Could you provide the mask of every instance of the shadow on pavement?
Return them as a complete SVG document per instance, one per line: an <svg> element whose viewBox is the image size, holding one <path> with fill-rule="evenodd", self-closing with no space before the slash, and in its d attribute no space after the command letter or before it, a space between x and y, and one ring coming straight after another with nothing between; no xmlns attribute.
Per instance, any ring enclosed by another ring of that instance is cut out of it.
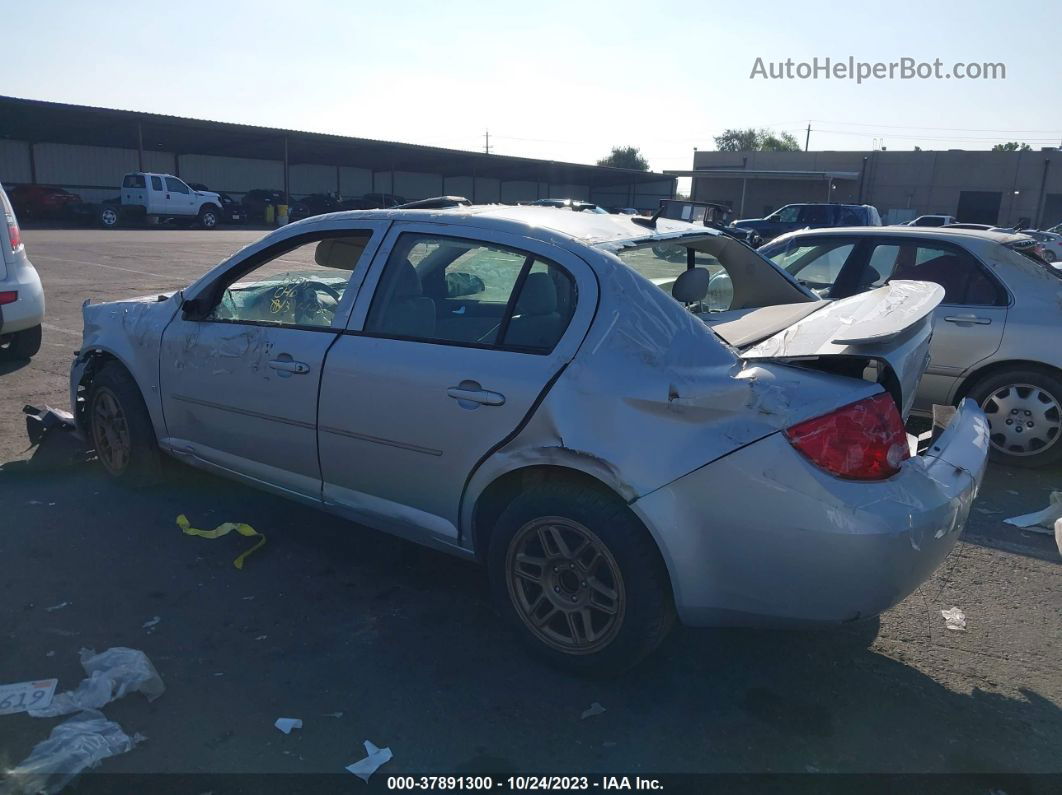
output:
<svg viewBox="0 0 1062 795"><path fill-rule="evenodd" d="M146 651L166 681L167 693L151 705L135 694L104 708L109 717L152 738L132 752L105 761L104 772L336 772L362 756L359 745L366 737L395 751L385 774L474 772L949 772L980 773L1059 772L1062 723L1059 707L1034 691L1012 698L978 689L950 689L916 668L869 649L877 623L829 631L677 630L656 656L623 677L601 680L577 678L544 666L527 656L489 606L485 576L478 567L288 502L186 469L162 486L134 493L113 485L92 465L53 473L0 472L0 539L9 568L0 582L7 615L4 631L12 653L0 660L0 682L59 675L62 690L80 681L76 650L123 645ZM181 535L174 522L180 512L202 529L227 521L250 522L269 542L236 571L231 560L252 542L235 534L213 541ZM56 722L15 715L0 721L0 757L21 760ZM278 716L302 717L305 728L286 738L271 726ZM595 700L607 711L582 721L580 714Z"/></svg>

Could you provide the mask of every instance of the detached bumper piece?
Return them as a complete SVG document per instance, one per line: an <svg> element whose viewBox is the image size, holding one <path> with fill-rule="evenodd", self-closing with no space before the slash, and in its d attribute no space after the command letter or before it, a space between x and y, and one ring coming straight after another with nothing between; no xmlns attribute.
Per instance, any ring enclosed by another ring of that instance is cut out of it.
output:
<svg viewBox="0 0 1062 795"><path fill-rule="evenodd" d="M34 469L50 469L71 466L89 460L89 452L85 443L78 433L72 413L49 407L42 409L26 404L23 409L26 419L27 434L31 448L36 447L33 457L26 463L27 467Z"/></svg>

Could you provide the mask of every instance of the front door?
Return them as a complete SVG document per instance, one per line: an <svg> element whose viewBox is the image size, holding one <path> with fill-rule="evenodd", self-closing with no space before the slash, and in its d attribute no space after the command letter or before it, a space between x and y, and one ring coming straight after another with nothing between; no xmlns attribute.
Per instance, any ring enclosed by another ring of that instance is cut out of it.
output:
<svg viewBox="0 0 1062 795"><path fill-rule="evenodd" d="M318 390L326 354L348 318L354 295L348 288L372 236L370 228L351 228L293 237L234 264L229 272L203 294L193 315L179 314L164 332L160 359L161 383L167 434L164 444L177 453L298 495L320 499L320 476L316 439Z"/></svg>
<svg viewBox="0 0 1062 795"><path fill-rule="evenodd" d="M195 215L197 211L196 204L197 198L194 193L182 180L172 177L165 177L166 213L177 216L188 216Z"/></svg>
<svg viewBox="0 0 1062 795"><path fill-rule="evenodd" d="M596 303L596 284L585 263L565 251L521 238L477 231L476 239L448 237L434 224L395 226L354 310L349 330L339 338L329 355L321 389L319 440L325 499L352 517L405 536L457 541L460 502L467 479L484 457L519 427L549 383L572 356L586 332Z"/></svg>

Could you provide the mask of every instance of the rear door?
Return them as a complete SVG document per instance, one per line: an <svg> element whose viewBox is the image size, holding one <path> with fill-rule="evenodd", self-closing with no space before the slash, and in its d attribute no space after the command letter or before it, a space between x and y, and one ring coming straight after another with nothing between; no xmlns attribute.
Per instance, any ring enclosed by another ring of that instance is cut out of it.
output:
<svg viewBox="0 0 1062 795"><path fill-rule="evenodd" d="M457 541L460 499L468 478L483 458L518 428L549 384L573 356L588 328L596 305L597 283L587 264L567 250L512 235L429 224L396 224L391 230L355 306L351 323L330 352L322 383L319 416L319 443L325 498L352 517L401 535L450 543Z"/></svg>
<svg viewBox="0 0 1062 795"><path fill-rule="evenodd" d="M944 299L934 312L934 332L930 350L931 362L919 390L915 408L926 412L934 403L946 403L957 379L994 354L1000 345L1008 313L1009 293L975 257L961 247L952 243L904 236L890 239L885 237L876 238L867 263L871 273L863 280L875 285L893 280L913 280L934 282L945 288Z"/></svg>

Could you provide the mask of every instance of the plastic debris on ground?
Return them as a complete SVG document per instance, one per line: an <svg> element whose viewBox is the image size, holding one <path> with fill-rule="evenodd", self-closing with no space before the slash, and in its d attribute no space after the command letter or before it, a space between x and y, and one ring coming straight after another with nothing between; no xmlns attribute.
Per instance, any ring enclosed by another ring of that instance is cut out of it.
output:
<svg viewBox="0 0 1062 795"><path fill-rule="evenodd" d="M114 647L98 654L92 649L83 649L79 652L82 666L88 677L82 681L76 690L64 692L54 697L50 705L42 708L29 708L28 713L35 717L53 717L72 713L79 710L97 709L131 692L142 692L149 701L153 701L165 692L165 686L149 659L142 651L121 647Z"/></svg>
<svg viewBox="0 0 1062 795"><path fill-rule="evenodd" d="M154 616L153 618L147 621L142 624L142 628L146 629L149 633L154 631L154 627L160 623L161 619L159 616Z"/></svg>
<svg viewBox="0 0 1062 795"><path fill-rule="evenodd" d="M49 607L44 608L46 612L54 612L68 607L71 603L67 601L62 602L57 604Z"/></svg>
<svg viewBox="0 0 1062 795"><path fill-rule="evenodd" d="M58 680L53 678L42 680L0 685L0 715L16 714L28 710L32 707L46 707L51 703Z"/></svg>
<svg viewBox="0 0 1062 795"><path fill-rule="evenodd" d="M301 729L303 725L303 721L301 719L280 717L275 722L275 727L286 735L290 734L293 729Z"/></svg>
<svg viewBox="0 0 1062 795"><path fill-rule="evenodd" d="M347 771L357 776L367 783L372 774L380 767L394 757L389 747L379 748L370 741L366 739L363 744L367 754L366 758L345 767Z"/></svg>
<svg viewBox="0 0 1062 795"><path fill-rule="evenodd" d="M105 758L128 752L146 738L139 734L129 737L119 725L95 710L86 710L54 727L49 737L34 747L29 756L13 769L8 770L4 791L13 795L36 795L40 793L57 793L84 770L97 766Z"/></svg>
<svg viewBox="0 0 1062 795"><path fill-rule="evenodd" d="M242 536L260 538L258 542L235 558L233 564L238 570L242 570L246 558L266 543L266 537L247 524L230 522L224 523L211 530L204 530L193 528L185 515L181 514L176 519L177 524L184 534L209 539L216 539L235 531Z"/></svg>
<svg viewBox="0 0 1062 795"><path fill-rule="evenodd" d="M46 470L71 466L89 460L88 446L78 436L73 417L69 412L46 406L43 410L27 404L23 409L26 419L26 427L31 449L37 447L29 461L17 462L9 462L4 468L15 468L16 463L27 470Z"/></svg>
<svg viewBox="0 0 1062 795"><path fill-rule="evenodd" d="M1061 518L1055 522L1054 529L1055 540L1060 556L1062 556L1062 518Z"/></svg>
<svg viewBox="0 0 1062 795"><path fill-rule="evenodd" d="M1004 520L1005 523L1033 532L1051 535L1055 524L1062 516L1062 491L1053 491L1050 496L1048 506L1040 511L1010 518Z"/></svg>
<svg viewBox="0 0 1062 795"><path fill-rule="evenodd" d="M946 629L957 631L966 631L966 617L963 611L957 607L953 607L946 610L941 610L941 615L946 620Z"/></svg>
<svg viewBox="0 0 1062 795"><path fill-rule="evenodd" d="M602 714L607 710L598 702L593 702L589 707L581 713L580 719L584 719Z"/></svg>

